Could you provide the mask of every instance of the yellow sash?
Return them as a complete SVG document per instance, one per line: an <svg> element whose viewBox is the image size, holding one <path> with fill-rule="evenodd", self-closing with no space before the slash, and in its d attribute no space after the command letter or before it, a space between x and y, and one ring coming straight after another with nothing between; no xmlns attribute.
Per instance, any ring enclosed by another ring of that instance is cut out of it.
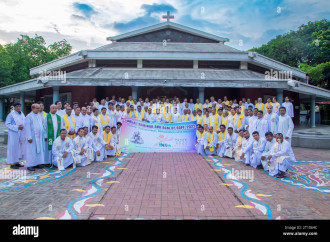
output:
<svg viewBox="0 0 330 242"><path fill-rule="evenodd" d="M166 115L167 113L164 113L164 117L165 121L168 121L168 123L171 123L171 113L169 113L168 112L169 116L168 120L166 116L168 115Z"/></svg>
<svg viewBox="0 0 330 242"><path fill-rule="evenodd" d="M202 104L201 103L197 104L196 102L194 110L198 111L196 110L199 109L201 110L202 108Z"/></svg>
<svg viewBox="0 0 330 242"><path fill-rule="evenodd" d="M199 134L198 139L201 139L201 137L204 133L204 130L203 133L199 132L198 131Z"/></svg>
<svg viewBox="0 0 330 242"><path fill-rule="evenodd" d="M138 113L136 110L135 115L136 117L134 118L142 120L143 118L144 120L144 114L141 110L141 115L140 119Z"/></svg>
<svg viewBox="0 0 330 242"><path fill-rule="evenodd" d="M226 104L225 105L229 106L227 105L229 105L229 101L228 100L226 101L221 102Z"/></svg>
<svg viewBox="0 0 330 242"><path fill-rule="evenodd" d="M219 141L223 141L225 138L227 130L226 132L226 129L224 133L220 132L219 135Z"/></svg>
<svg viewBox="0 0 330 242"><path fill-rule="evenodd" d="M274 112L278 112L277 111L280 105L278 102L275 104L275 108Z"/></svg>
<svg viewBox="0 0 330 242"><path fill-rule="evenodd" d="M243 121L243 116L244 118L242 111L241 113L238 120L237 127L237 128L241 126Z"/></svg>
<svg viewBox="0 0 330 242"><path fill-rule="evenodd" d="M103 116L101 113L100 117L101 125L106 124L108 125L109 123L109 117L110 116L106 115L106 122L103 121Z"/></svg>
<svg viewBox="0 0 330 242"><path fill-rule="evenodd" d="M111 133L110 131L108 136L107 134L104 130L103 132L104 136L104 141L108 144L110 144L111 137Z"/></svg>
<svg viewBox="0 0 330 242"><path fill-rule="evenodd" d="M44 111L42 112L43 116L44 117L48 114Z"/></svg>
<svg viewBox="0 0 330 242"><path fill-rule="evenodd" d="M67 130L70 130L70 124L73 124L75 128L75 120L73 116L71 114L72 122L74 123L69 123L69 120L67 114L64 114L63 119L64 119L65 127ZM75 133L74 135L71 136L74 137L75 137ZM66 135L69 136L71 135Z"/></svg>
<svg viewBox="0 0 330 242"><path fill-rule="evenodd" d="M271 102L269 103L265 103L263 112L266 113L267 112L267 108L269 105L273 106L273 103Z"/></svg>
<svg viewBox="0 0 330 242"><path fill-rule="evenodd" d="M189 117L189 115L187 114L185 115L183 115L181 119L181 121L183 121L187 122ZM184 118L184 116L185 116L185 117Z"/></svg>
<svg viewBox="0 0 330 242"><path fill-rule="evenodd" d="M207 107L206 104L207 106L206 102L203 106L203 108L207 108L212 106L211 105L210 102Z"/></svg>
<svg viewBox="0 0 330 242"><path fill-rule="evenodd" d="M263 111L264 111L264 104L262 103L257 103L256 106L257 109Z"/></svg>
<svg viewBox="0 0 330 242"><path fill-rule="evenodd" d="M225 126L227 130L228 115L224 121L224 117L222 116L221 120L221 124L225 125Z"/></svg>
<svg viewBox="0 0 330 242"><path fill-rule="evenodd" d="M213 131L211 136L209 131L207 135L208 144L210 144L213 140L215 132L214 133ZM209 147L209 149L211 152L214 151L214 147Z"/></svg>
<svg viewBox="0 0 330 242"><path fill-rule="evenodd" d="M197 123L198 124L202 125L202 121L203 117L201 114L201 116L197 115L196 117Z"/></svg>

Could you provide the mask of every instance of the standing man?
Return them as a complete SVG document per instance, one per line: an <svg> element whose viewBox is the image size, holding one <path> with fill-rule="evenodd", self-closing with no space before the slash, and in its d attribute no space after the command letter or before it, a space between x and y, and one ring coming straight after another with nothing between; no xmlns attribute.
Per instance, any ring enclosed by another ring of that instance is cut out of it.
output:
<svg viewBox="0 0 330 242"><path fill-rule="evenodd" d="M290 101L289 97L285 97L285 101L286 102L282 103L282 107L285 107L287 115L290 117L291 117L291 120L294 116L294 109L293 105Z"/></svg>
<svg viewBox="0 0 330 242"><path fill-rule="evenodd" d="M7 117L5 121L5 125L8 130L7 155L7 164L9 164L12 169L18 169L24 166L20 164L20 161L25 159L26 151L25 129L24 126L25 115L21 111L21 104L17 102L13 104L14 111L10 112Z"/></svg>
<svg viewBox="0 0 330 242"><path fill-rule="evenodd" d="M44 141L45 147L45 163L50 164L52 163L52 146L56 138L60 136L61 122L61 117L57 114L56 113L57 110L56 105L52 104L50 107L50 111L43 120L44 135L45 143Z"/></svg>
<svg viewBox="0 0 330 242"><path fill-rule="evenodd" d="M291 139L294 127L294 125L292 120L286 113L286 109L285 107L281 107L280 110L280 115L278 118L278 122L277 133L281 133L286 141L288 141L291 145Z"/></svg>
<svg viewBox="0 0 330 242"><path fill-rule="evenodd" d="M65 129L67 130L67 134L72 140L75 136L76 130L76 123L75 118L71 115L72 113L72 108L69 106L67 106L66 109L66 113L63 115L61 125L61 129Z"/></svg>
<svg viewBox="0 0 330 242"><path fill-rule="evenodd" d="M26 156L26 163L28 171L35 171L35 167L42 169L45 163L44 149L43 138L44 140L43 128L43 124L41 116L39 114L40 109L40 105L35 103L31 107L32 111L27 115L25 119L26 137L27 141L28 141L26 149L27 149Z"/></svg>

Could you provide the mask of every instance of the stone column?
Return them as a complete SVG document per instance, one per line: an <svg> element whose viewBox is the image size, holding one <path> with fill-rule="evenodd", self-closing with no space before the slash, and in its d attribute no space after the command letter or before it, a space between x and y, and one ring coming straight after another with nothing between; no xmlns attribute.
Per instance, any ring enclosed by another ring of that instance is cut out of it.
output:
<svg viewBox="0 0 330 242"><path fill-rule="evenodd" d="M135 99L137 99L138 93L138 88L139 87L135 86L130 87L132 88L132 97L133 101Z"/></svg>
<svg viewBox="0 0 330 242"><path fill-rule="evenodd" d="M280 105L281 106L282 106L283 100L283 89L279 88L277 88L277 101Z"/></svg>
<svg viewBox="0 0 330 242"><path fill-rule="evenodd" d="M204 103L205 99L204 98L204 92L205 88L203 87L198 87L199 93L199 98L201 103Z"/></svg>
<svg viewBox="0 0 330 242"><path fill-rule="evenodd" d="M193 60L193 69L198 69L198 60Z"/></svg>
<svg viewBox="0 0 330 242"><path fill-rule="evenodd" d="M316 96L312 95L310 101L311 101L310 106L310 126L311 128L315 128L315 97Z"/></svg>
<svg viewBox="0 0 330 242"><path fill-rule="evenodd" d="M59 101L59 88L61 87L57 86L54 86L53 89L53 103L54 105L56 101Z"/></svg>
<svg viewBox="0 0 330 242"><path fill-rule="evenodd" d="M20 92L20 96L21 110L24 114L25 112L25 93L24 92Z"/></svg>

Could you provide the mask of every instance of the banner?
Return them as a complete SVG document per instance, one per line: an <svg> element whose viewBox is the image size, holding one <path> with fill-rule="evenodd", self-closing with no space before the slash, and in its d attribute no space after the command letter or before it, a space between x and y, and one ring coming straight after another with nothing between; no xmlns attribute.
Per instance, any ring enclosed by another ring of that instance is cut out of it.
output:
<svg viewBox="0 0 330 242"><path fill-rule="evenodd" d="M135 119L125 118L122 121L122 125L120 135L120 146L122 151L127 152L190 152L195 151L196 135L196 129L197 125L196 121L177 123L159 123L155 122L151 123Z"/></svg>

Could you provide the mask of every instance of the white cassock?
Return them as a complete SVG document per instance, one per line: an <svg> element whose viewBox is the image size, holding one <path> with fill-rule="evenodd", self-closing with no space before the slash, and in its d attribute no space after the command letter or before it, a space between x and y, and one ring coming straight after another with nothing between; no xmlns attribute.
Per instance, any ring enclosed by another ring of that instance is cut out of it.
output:
<svg viewBox="0 0 330 242"><path fill-rule="evenodd" d="M85 166L91 163L89 162L87 162L87 155L88 145L87 141L85 137L80 137L79 135L73 139L72 143L74 147L73 150L72 155L73 153L73 159L76 165L79 166ZM84 149L84 152L81 156L80 153L82 149Z"/></svg>
<svg viewBox="0 0 330 242"><path fill-rule="evenodd" d="M266 158L263 160L261 160L261 164L263 165L264 170L268 171L268 158L267 158L270 154L270 152L273 146L276 142L276 140L274 137L271 142L267 141L263 152L261 156L263 156Z"/></svg>
<svg viewBox="0 0 330 242"><path fill-rule="evenodd" d="M280 144L276 142L272 147L270 153L272 156L271 161L270 159L271 164L269 166L269 175L273 176L278 174L280 172L278 171L285 172L286 172L288 168L292 166L296 161L294 154L291 147L291 144L285 140L282 141L284 142Z"/></svg>
<svg viewBox="0 0 330 242"><path fill-rule="evenodd" d="M234 157L235 161L242 161L240 157L242 149L242 144L244 140L247 140L243 137L240 138L240 136L238 136L235 143L234 147L235 155Z"/></svg>
<svg viewBox="0 0 330 242"><path fill-rule="evenodd" d="M204 150L206 155L216 155L216 145L218 141L218 134L215 132L212 134L208 132L204 132L203 139ZM208 135L212 140L210 142L208 140ZM209 146L209 149L206 149L206 146ZM213 135L213 139L212 139L212 135Z"/></svg>
<svg viewBox="0 0 330 242"><path fill-rule="evenodd" d="M76 126L75 125L75 130L77 133L78 129L83 127L82 125L81 114L78 116L73 113L72 115L75 120Z"/></svg>
<svg viewBox="0 0 330 242"><path fill-rule="evenodd" d="M100 132L104 132L103 131L106 126L110 126L111 128L110 123L110 117L106 114L107 115L100 114L98 117L99 124L101 125L100 129L101 128Z"/></svg>
<svg viewBox="0 0 330 242"><path fill-rule="evenodd" d="M268 124L268 131L272 132L274 134L278 133L277 132L278 116L276 113L267 114L269 113L265 114L264 119L266 119Z"/></svg>
<svg viewBox="0 0 330 242"><path fill-rule="evenodd" d="M114 147L113 148L111 151L110 149L108 150L104 149L104 157L106 160L107 156L114 156L116 155L117 143L117 135L112 133L113 132L109 132L108 134L105 132L103 132L103 140L109 140L108 139L110 134L110 139L109 143L108 143L105 141L108 145L109 144Z"/></svg>
<svg viewBox="0 0 330 242"><path fill-rule="evenodd" d="M62 117L63 117L63 116L66 112L64 109L62 110L57 110L56 113L58 115Z"/></svg>
<svg viewBox="0 0 330 242"><path fill-rule="evenodd" d="M249 125L249 121L251 117L249 116L245 116L244 130L245 128L246 130Z"/></svg>
<svg viewBox="0 0 330 242"><path fill-rule="evenodd" d="M294 111L293 104L290 102L284 102L283 104L282 102L282 107L285 107L286 109L286 114L290 117L292 117L290 118L294 117Z"/></svg>
<svg viewBox="0 0 330 242"><path fill-rule="evenodd" d="M251 141L246 149L247 150L251 150L252 148L252 153L251 155L249 164L253 167L256 168L261 164L261 156L264 149L266 143L266 139L260 136L258 141L254 139L251 137L252 140ZM253 139L253 143L252 141Z"/></svg>
<svg viewBox="0 0 330 242"><path fill-rule="evenodd" d="M235 120L235 127L232 129L239 131L244 129L245 121L246 123L245 119L245 115L243 113L242 118L241 124L242 125L238 126L238 122L241 117L241 113L239 116L238 114Z"/></svg>
<svg viewBox="0 0 330 242"><path fill-rule="evenodd" d="M61 137L59 137L54 141L52 149L52 161L54 165L54 166L58 167L59 170L63 170L72 164L73 164L73 160L72 151L74 147L73 146L72 141L69 137L65 137L64 141L63 139L62 141ZM68 153L65 159L62 157L65 152L69 152Z"/></svg>
<svg viewBox="0 0 330 242"><path fill-rule="evenodd" d="M116 126L117 122L116 121L116 115L115 111L114 111L107 109L107 113L110 119L109 123L110 127Z"/></svg>
<svg viewBox="0 0 330 242"><path fill-rule="evenodd" d="M201 133L198 131L196 131L196 142L195 147L198 154L205 155L204 148L204 137L203 135L204 133L205 132Z"/></svg>
<svg viewBox="0 0 330 242"><path fill-rule="evenodd" d="M20 114L16 111L11 111L13 112L9 113L5 121L5 125L8 130L7 154L7 164L13 164L25 159L26 157L26 130L24 122L25 118L25 115L21 112ZM19 130L18 127L19 125L23 125L23 130Z"/></svg>
<svg viewBox="0 0 330 242"><path fill-rule="evenodd" d="M254 130L254 122L258 119L257 116L252 116L249 118L249 122L248 126L249 125L248 129L251 137L252 137L252 134Z"/></svg>
<svg viewBox="0 0 330 242"><path fill-rule="evenodd" d="M231 133L233 134L231 135L230 136L228 132L225 138L225 150L226 148L224 155L225 156L231 158L235 157L234 156L232 153L233 149L234 151L234 146L238 137L239 136L235 133Z"/></svg>
<svg viewBox="0 0 330 242"><path fill-rule="evenodd" d="M159 122L163 123L164 122L164 118L162 114L160 112L159 114L155 114L153 117L153 122Z"/></svg>
<svg viewBox="0 0 330 242"><path fill-rule="evenodd" d="M81 115L80 120L81 123L80 124L81 127L88 127L88 132L90 132L91 131L92 123L93 122L91 116L87 114L85 115Z"/></svg>
<svg viewBox="0 0 330 242"><path fill-rule="evenodd" d="M88 135L84 135L85 140L86 138L87 150L86 154L87 160L87 165L94 161L94 156L93 145L92 138L87 134Z"/></svg>
<svg viewBox="0 0 330 242"><path fill-rule="evenodd" d="M278 118L278 122L277 133L279 133L283 134L283 138L288 137L290 138L288 139L285 140L288 141L291 145L291 139L294 127L294 125L292 119L287 115L281 116L281 114Z"/></svg>
<svg viewBox="0 0 330 242"><path fill-rule="evenodd" d="M250 135L248 139L244 138L244 140L242 142L242 147L240 155L241 157L242 153L245 153L244 158L243 156L242 161L245 165L246 164L252 165L250 163L250 158L252 154L252 150L253 146L250 144L254 142L253 136L252 138Z"/></svg>
<svg viewBox="0 0 330 242"><path fill-rule="evenodd" d="M150 113L145 113L144 118L145 121L152 122L153 118L153 114L152 113L148 114Z"/></svg>
<svg viewBox="0 0 330 242"><path fill-rule="evenodd" d="M218 143L219 147L217 149L217 155L220 157L224 157L225 149L226 151L225 146L225 140L227 132L225 131L224 133L220 132L218 135Z"/></svg>
<svg viewBox="0 0 330 242"><path fill-rule="evenodd" d="M188 114L184 114L182 115L181 116L181 122L186 122L190 121L190 115Z"/></svg>
<svg viewBox="0 0 330 242"><path fill-rule="evenodd" d="M94 160L97 161L102 161L104 158L104 152L106 143L103 139L103 135L99 133L98 132L95 136L91 131L89 134L92 144L93 151L94 155ZM98 151L100 151L100 155L98 157L97 152Z"/></svg>
<svg viewBox="0 0 330 242"><path fill-rule="evenodd" d="M94 125L98 127L98 132L99 134L102 130L103 132L101 124L99 120L99 115L96 117L93 113L91 116L91 130L93 125L94 127Z"/></svg>
<svg viewBox="0 0 330 242"><path fill-rule="evenodd" d="M116 125L118 122L122 122L122 112L120 111L115 110L114 113L115 113L116 121Z"/></svg>
<svg viewBox="0 0 330 242"><path fill-rule="evenodd" d="M50 164L52 163L52 150L49 150L48 147L48 131L47 118L47 114L43 119L44 139L45 138L47 138L47 141L43 141L44 146L45 162L45 163ZM62 127L58 127L57 118L56 114L54 114L50 113L52 120L53 127L54 133L54 140L56 139L57 131L57 130L61 128Z"/></svg>
<svg viewBox="0 0 330 242"><path fill-rule="evenodd" d="M210 116L208 117L204 116L203 119L203 125L207 124L209 128L210 124Z"/></svg>
<svg viewBox="0 0 330 242"><path fill-rule="evenodd" d="M44 154L44 143L43 124L42 119L40 115L33 112L31 112L26 116L25 121L26 136L26 140L32 140L32 143L27 142L26 145L26 166L29 167L33 167L42 164L46 164Z"/></svg>
<svg viewBox="0 0 330 242"><path fill-rule="evenodd" d="M176 123L181 122L181 116L178 112L176 113L172 113L171 118L172 119L172 123Z"/></svg>
<svg viewBox="0 0 330 242"><path fill-rule="evenodd" d="M268 133L268 123L266 119L262 118L260 119L256 119L254 122L253 132L252 133L255 131L258 131L260 138L262 137L264 138L267 131Z"/></svg>
<svg viewBox="0 0 330 242"><path fill-rule="evenodd" d="M196 116L192 115L191 114L190 121L197 121L197 114Z"/></svg>
<svg viewBox="0 0 330 242"><path fill-rule="evenodd" d="M228 118L227 126L228 126L227 129L229 128L228 127L231 127L233 128L233 130L235 130L234 127L233 120L233 115L230 115Z"/></svg>

